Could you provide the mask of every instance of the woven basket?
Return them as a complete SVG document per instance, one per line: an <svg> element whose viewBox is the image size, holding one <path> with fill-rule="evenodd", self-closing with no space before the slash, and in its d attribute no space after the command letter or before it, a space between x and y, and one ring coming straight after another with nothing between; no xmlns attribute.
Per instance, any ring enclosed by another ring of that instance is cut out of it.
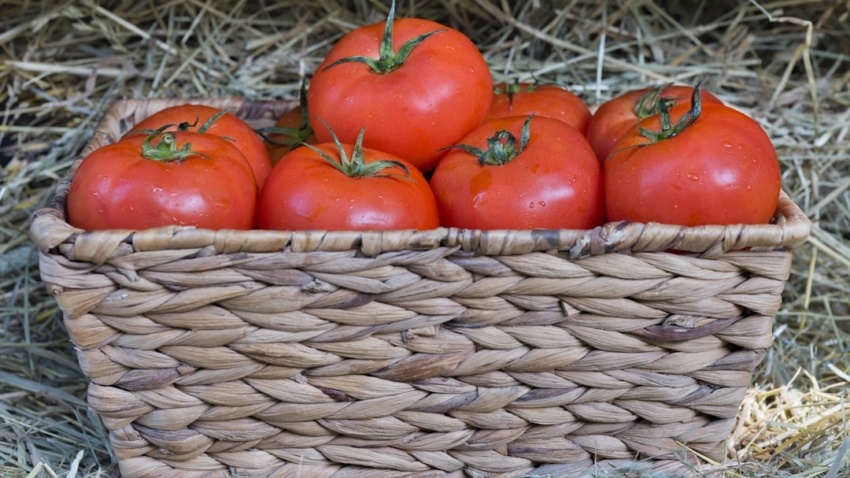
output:
<svg viewBox="0 0 850 478"><path fill-rule="evenodd" d="M144 230L81 231L65 223L64 204L73 172L88 152L115 139L143 117L181 100L122 101L113 105L59 187L54 202L34 215L30 234L40 249L40 275L61 309L83 371L89 377L88 404L103 419L123 477L340 477L565 475L642 459L665 471L726 458L727 440L754 370L772 343L772 324L791 265L791 249L806 241L811 223L784 193L772 225L685 228L660 224L610 223L594 230L480 231L443 228L419 232L215 231L173 227ZM268 123L291 107L291 103L227 98L197 102L235 109L237 115L257 124Z"/></svg>

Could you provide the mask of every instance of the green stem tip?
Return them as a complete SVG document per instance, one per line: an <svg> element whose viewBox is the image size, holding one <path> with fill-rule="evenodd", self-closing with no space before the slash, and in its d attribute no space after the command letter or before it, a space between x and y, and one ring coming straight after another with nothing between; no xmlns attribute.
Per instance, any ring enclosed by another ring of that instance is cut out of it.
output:
<svg viewBox="0 0 850 478"><path fill-rule="evenodd" d="M178 149L177 145L176 136L173 132L163 132L174 125L168 124L150 133L143 142L141 154L144 158L160 162L180 162L191 156L199 156L203 158L208 158L205 154L192 150L189 142L185 143L182 148ZM153 145L153 140L160 135L161 137L160 141L155 145Z"/></svg>
<svg viewBox="0 0 850 478"><path fill-rule="evenodd" d="M388 14L382 39L379 48L379 59L362 56L355 56L342 58L326 66L323 71L340 64L352 62L362 63L368 66L374 74L385 75L394 71L401 67L413 50L427 38L435 34L446 31L446 29L440 29L425 33L409 40L401 46L398 51L394 53L392 36L395 11L395 0L393 0Z"/></svg>
<svg viewBox="0 0 850 478"><path fill-rule="evenodd" d="M379 160L366 163L364 150L362 145L366 128L362 128L353 147L350 158L334 131L324 119L319 118L331 134L336 145L340 159L336 160L320 149L310 144L303 144L317 153L326 161L336 169L351 178L377 177L397 177L412 181L408 167L402 162L395 160ZM397 174L384 174L383 171L396 167L400 168L405 172L403 177Z"/></svg>
<svg viewBox="0 0 850 478"><path fill-rule="evenodd" d="M507 164L513 160L523 152L527 146L530 138L530 123L535 114L531 114L524 122L522 128L519 143L514 135L505 129L499 130L491 137L487 139L487 144L488 148L486 150L472 146L463 144L450 146L442 149L460 149L477 157L479 163L483 166L491 165L500 166Z"/></svg>
<svg viewBox="0 0 850 478"><path fill-rule="evenodd" d="M300 123L297 128L273 126L263 127L254 131L264 139L267 143L280 146L293 146L300 145L310 137L314 132L310 121L307 100L306 77L302 82L299 96L300 118ZM279 140L271 137L270 135L283 135L286 139Z"/></svg>
<svg viewBox="0 0 850 478"><path fill-rule="evenodd" d="M641 126L641 119L639 115L638 120L638 132L643 136L647 138L653 143L677 136L696 122L701 113L701 97L699 91L699 83L696 84L691 96L691 107L674 126L670 117L668 103L662 99L658 104L661 127L660 131L654 131L646 129Z"/></svg>

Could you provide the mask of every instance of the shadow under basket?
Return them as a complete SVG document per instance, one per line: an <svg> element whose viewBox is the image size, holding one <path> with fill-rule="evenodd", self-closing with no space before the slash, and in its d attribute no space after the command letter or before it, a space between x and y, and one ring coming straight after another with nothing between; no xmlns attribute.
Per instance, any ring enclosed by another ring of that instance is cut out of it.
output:
<svg viewBox="0 0 850 478"><path fill-rule="evenodd" d="M108 428L110 443L124 477L337 477L570 475L642 461L659 470L687 472L710 461L727 461L727 442L754 371L771 345L773 316L778 312L794 249L807 239L811 222L783 192L772 224L692 227L620 222L589 230L481 231L446 228L424 231L352 232L213 231L174 226L147 230L82 231L65 222L65 201L73 173L88 152L114 140L147 115L187 99L119 101L108 110L93 137L59 185L53 204L34 213L30 234L40 251L40 275L61 309L83 371L90 380L88 403ZM254 125L269 124L293 103L222 98L191 102L229 108Z"/></svg>

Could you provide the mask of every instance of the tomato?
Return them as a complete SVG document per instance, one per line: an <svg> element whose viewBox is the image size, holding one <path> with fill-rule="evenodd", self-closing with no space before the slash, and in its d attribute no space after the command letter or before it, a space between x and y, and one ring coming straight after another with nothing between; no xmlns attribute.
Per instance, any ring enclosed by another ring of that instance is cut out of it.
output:
<svg viewBox="0 0 850 478"><path fill-rule="evenodd" d="M723 105L711 104L701 105L696 101L692 108L686 105L675 107L669 113L669 122L676 125L669 130L669 137L652 138L654 131L660 131L664 114L647 119L640 130L635 126L624 134L613 147L616 152L606 161L604 168L607 214L610 221L626 220L642 222L657 222L687 226L715 224L767 224L775 213L780 191L780 168L774 148L768 136L756 121L736 110Z"/></svg>
<svg viewBox="0 0 850 478"><path fill-rule="evenodd" d="M209 106L185 104L167 108L149 116L135 126L131 133L155 130L169 124L173 126L166 131L175 131L179 129L221 136L230 140L238 147L250 164L259 189L271 169L271 163L262 138L244 121L231 113L220 110ZM217 114L221 115L210 122Z"/></svg>
<svg viewBox="0 0 850 478"><path fill-rule="evenodd" d="M549 117L566 122L584 134L592 115L588 107L578 96L559 86L531 83L508 84L504 83L495 86L492 106L487 116L486 120L515 116L521 116L526 117L533 113L537 116Z"/></svg>
<svg viewBox="0 0 850 478"><path fill-rule="evenodd" d="M291 230L359 230L432 229L440 225L435 199L426 179L411 163L390 154L363 147L362 131L354 144L324 143L294 149L275 165L260 195L257 210L257 226L262 229Z"/></svg>
<svg viewBox="0 0 850 478"><path fill-rule="evenodd" d="M265 137L266 141L266 147L273 166L277 163L284 155L298 147L303 143L312 144L316 144L316 139L309 121L309 116L305 117L305 113L299 105L283 115L278 119L273 127L267 128L260 131Z"/></svg>
<svg viewBox="0 0 850 478"><path fill-rule="evenodd" d="M84 159L74 174L67 200L68 222L73 226L88 230L111 229L143 229L171 225L181 225L212 229L248 229L252 227L257 195L257 187L251 168L242 154L231 142L213 135L179 131L167 133L155 132L149 136L133 135L95 150Z"/></svg>
<svg viewBox="0 0 850 478"><path fill-rule="evenodd" d="M435 22L416 18L401 19L393 22L393 8L386 22L362 26L344 35L333 47L313 76L308 91L310 117L319 142L331 141L331 134L317 119L322 118L331 126L343 143L353 143L362 127L368 128L363 146L386 152L405 159L424 172L431 171L445 152L440 149L454 144L468 132L482 123L492 103L492 81L487 63L470 39L458 31Z"/></svg>
<svg viewBox="0 0 850 478"><path fill-rule="evenodd" d="M473 229L529 229L548 228L590 229L603 223L602 185L601 170L589 144L579 131L563 122L550 118L531 116L498 119L487 122L463 138L464 146L451 150L441 161L431 177L431 186L437 199L443 226Z"/></svg>
<svg viewBox="0 0 850 478"><path fill-rule="evenodd" d="M627 92L600 105L591 118L587 128L586 135L594 150L601 164L610 156L614 144L624 133L637 124L639 118L642 122L648 117L659 114L658 103L659 98L667 100L669 109L679 105L688 105L694 88L689 86L670 85L658 88L646 88ZM700 89L702 104L722 104L721 100L709 92Z"/></svg>

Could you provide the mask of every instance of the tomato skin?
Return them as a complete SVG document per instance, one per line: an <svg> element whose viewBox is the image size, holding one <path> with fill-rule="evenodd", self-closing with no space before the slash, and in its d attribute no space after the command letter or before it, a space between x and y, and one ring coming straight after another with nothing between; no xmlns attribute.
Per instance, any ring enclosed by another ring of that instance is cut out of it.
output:
<svg viewBox="0 0 850 478"><path fill-rule="evenodd" d="M86 157L75 172L68 195L67 208L68 222L73 226L88 230L117 229L133 229L137 230L170 225L181 225L212 229L251 229L256 202L257 188L251 169L241 152L229 142L216 136L189 132L174 132L179 147L191 142L191 150L203 153L206 157L192 155L180 161L160 162L144 158L141 153L145 135L134 135L95 150Z"/></svg>
<svg viewBox="0 0 850 478"><path fill-rule="evenodd" d="M250 126L238 117L228 112L221 116L209 126L205 133L224 137L231 140L238 147L250 164L258 186L260 189L271 169L271 162L263 140ZM210 106L186 104L169 107L149 116L136 125L131 132L142 130L155 130L168 124L174 124L165 131L176 131L181 122L190 124L188 131L197 132L211 118L222 110Z"/></svg>
<svg viewBox="0 0 850 478"><path fill-rule="evenodd" d="M447 227L489 230L498 229L590 229L602 224L604 211L601 170L590 146L580 132L559 120L535 116L530 123L530 138L526 149L509 163L500 166L492 165L482 166L475 156L465 151L453 149L441 161L431 179L431 186L437 198L442 224ZM487 150L487 139L504 128L519 140L523 123L528 118L511 117L488 121L468 135L460 142Z"/></svg>
<svg viewBox="0 0 850 478"><path fill-rule="evenodd" d="M676 136L645 146L635 146L650 142L633 127L613 146L616 151L604 164L607 216L610 221L625 220L643 222L657 222L687 226L718 224L763 224L769 222L776 210L781 184L780 168L774 148L768 136L756 121L733 109L722 105L708 104L702 106L702 112L696 122ZM670 111L674 125L688 110L690 106L679 106ZM658 116L646 120L641 126L654 131L661 129Z"/></svg>
<svg viewBox="0 0 850 478"><path fill-rule="evenodd" d="M363 63L349 62L328 66L340 59L355 56L379 58L379 47L384 29L384 22L360 27L348 33L336 43L311 79L308 92L308 100L311 123L319 142L331 142L331 134L318 118L328 122L342 143L353 143L362 128L366 127L364 146L405 158L423 172L431 172L445 152L440 149L454 144L468 132L483 122L492 102L492 81L488 65L475 45L462 33L438 23L422 19L404 18L395 21L393 27L393 47L395 51L408 40L434 30L446 30L430 36L414 48L401 67L387 74L375 74Z"/></svg>
<svg viewBox="0 0 850 478"><path fill-rule="evenodd" d="M386 153L364 147L365 163L386 159L403 162L409 168L410 180L406 179L401 167L393 167L380 173L391 177L378 176L355 178L349 177L335 168L309 147L301 147L290 152L275 165L260 195L257 210L257 227L261 229L286 230L355 230L432 229L439 225L439 218L434 197L427 181L419 171L408 162ZM337 161L340 157L335 143L320 143L315 146ZM353 146L343 145L347 155L351 157Z"/></svg>
<svg viewBox="0 0 850 478"><path fill-rule="evenodd" d="M499 93L494 93L493 102L486 120L516 116L528 117L532 113L538 116L554 118L563 121L579 130L582 134L586 133L589 122L592 116L590 110L580 97L557 85L535 85L531 83L520 83L518 92L509 95L506 91L511 85L507 84L499 84L495 86Z"/></svg>
<svg viewBox="0 0 850 478"><path fill-rule="evenodd" d="M302 126L301 108L297 105L295 108L287 112L277 120L274 126L281 128L291 128L297 130ZM288 145L274 144L267 141L266 146L272 166L276 164L286 154L299 146L299 144ZM267 136L272 140L278 141L295 140L299 139L282 134L276 133L271 133ZM315 135L311 133L310 135L303 139L303 142L309 144L316 144L317 141Z"/></svg>
<svg viewBox="0 0 850 478"><path fill-rule="evenodd" d="M586 135L595 152L600 163L604 163L613 150L613 145L624 133L637 124L638 118L635 109L641 96L650 91L650 87L625 93L602 104L591 117L587 128ZM689 105L693 87L681 85L673 85L662 89L661 98L675 99L674 107L682 105ZM723 104L721 100L708 91L700 90L700 96L703 104Z"/></svg>

